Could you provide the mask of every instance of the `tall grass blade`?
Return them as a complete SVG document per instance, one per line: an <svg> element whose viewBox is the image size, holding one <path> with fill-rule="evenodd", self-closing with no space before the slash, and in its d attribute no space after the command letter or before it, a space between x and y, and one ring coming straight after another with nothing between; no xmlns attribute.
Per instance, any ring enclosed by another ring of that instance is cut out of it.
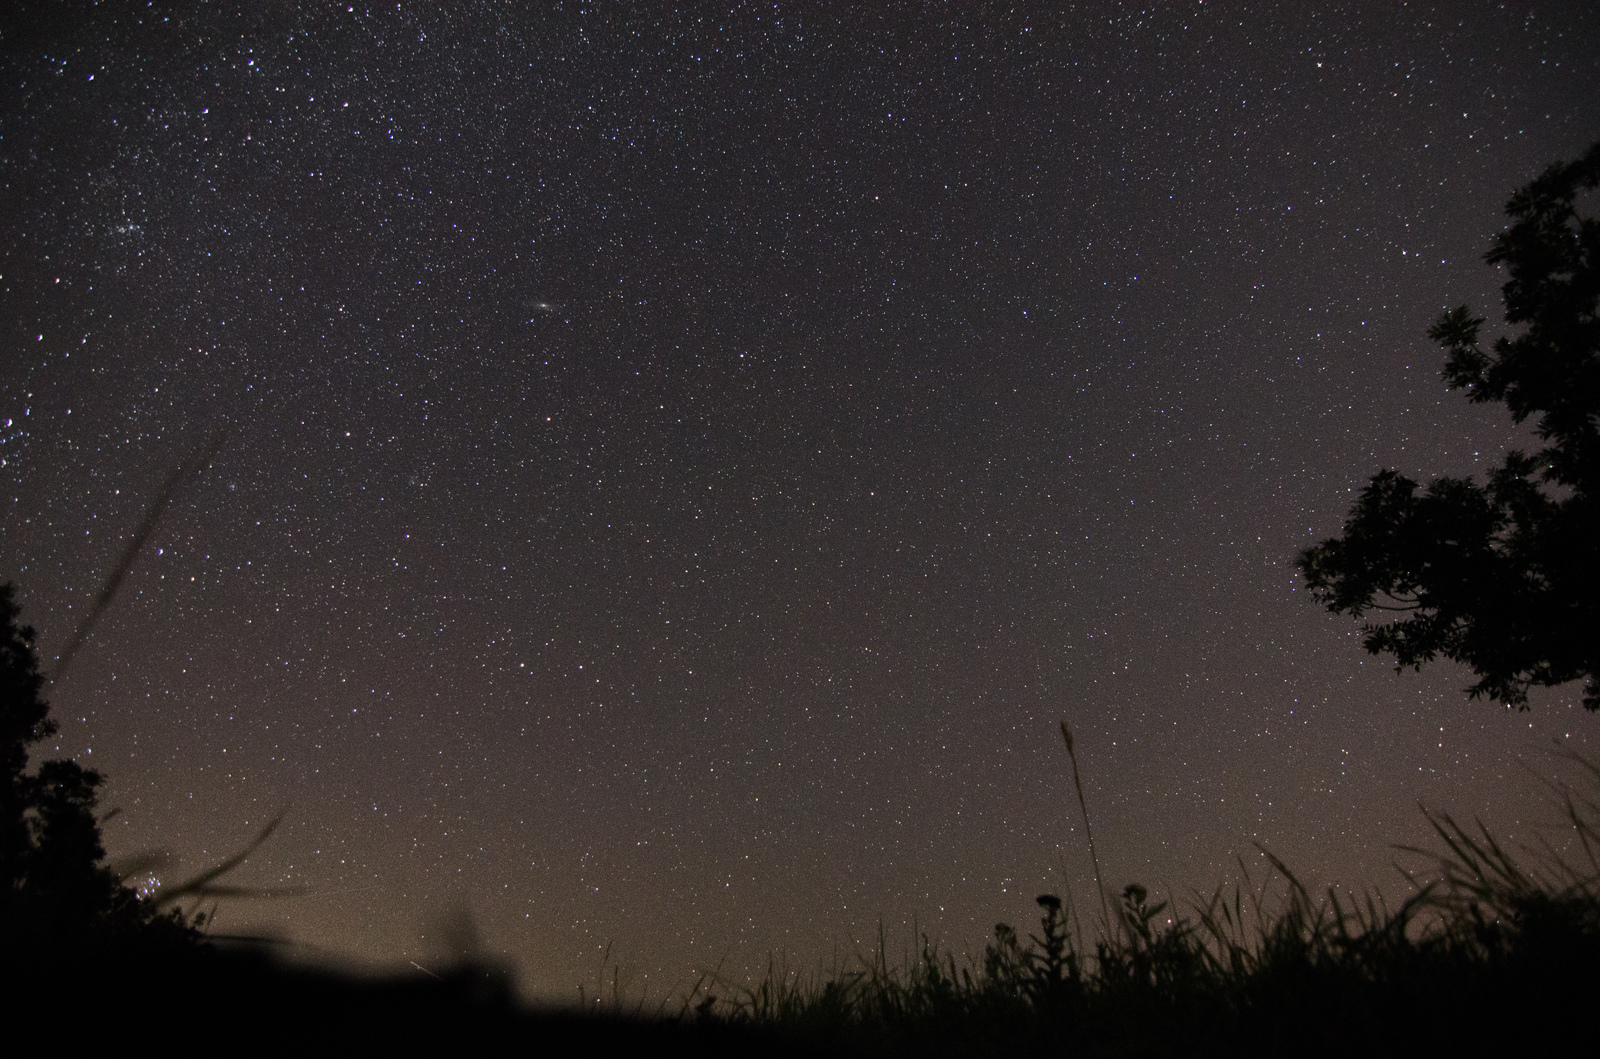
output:
<svg viewBox="0 0 1600 1059"><path fill-rule="evenodd" d="M1079 767L1075 752L1075 740L1065 719L1060 722L1060 727L1072 765L1074 783L1081 810L1085 823L1087 841L1099 896L1102 907L1103 921L1109 938L1113 923L1092 833L1092 828L1081 783Z"/></svg>
<svg viewBox="0 0 1600 1059"><path fill-rule="evenodd" d="M191 453L169 476L124 549L88 612L59 656L48 678L53 684L61 681L75 656L111 603L149 537L158 526L175 491L184 479L200 473L210 464L226 440L228 427L220 427L213 433L207 444Z"/></svg>

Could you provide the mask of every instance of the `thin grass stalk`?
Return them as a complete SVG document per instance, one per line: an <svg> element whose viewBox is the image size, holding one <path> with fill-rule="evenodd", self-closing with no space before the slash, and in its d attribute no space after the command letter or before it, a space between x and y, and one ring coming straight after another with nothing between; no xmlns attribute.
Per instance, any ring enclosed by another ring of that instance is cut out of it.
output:
<svg viewBox="0 0 1600 1059"><path fill-rule="evenodd" d="M227 438L229 428L221 427L214 432L206 445L196 450L177 467L167 479L124 549L86 615L59 656L48 678L52 684L59 683L66 673L74 657L112 602L117 592L149 537L158 526L177 487L184 479L200 473L211 463Z"/></svg>
<svg viewBox="0 0 1600 1059"><path fill-rule="evenodd" d="M1075 740L1065 719L1060 722L1060 727L1072 765L1074 783L1081 810L1085 823L1087 841L1103 914L1105 926L1109 937L1113 923L1092 833L1092 828L1081 783L1080 772L1075 752Z"/></svg>

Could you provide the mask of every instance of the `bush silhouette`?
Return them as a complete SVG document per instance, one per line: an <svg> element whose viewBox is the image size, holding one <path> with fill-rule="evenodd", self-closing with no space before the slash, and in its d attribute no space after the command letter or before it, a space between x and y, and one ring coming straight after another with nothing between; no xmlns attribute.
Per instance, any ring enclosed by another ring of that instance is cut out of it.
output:
<svg viewBox="0 0 1600 1059"><path fill-rule="evenodd" d="M30 748L55 733L33 644L34 629L20 624L14 585L0 584L0 937L11 952L49 950L56 953L83 948L137 943L192 944L198 936L175 911L161 914L120 881L105 864L96 809L102 776L71 761L50 760L29 771Z"/></svg>

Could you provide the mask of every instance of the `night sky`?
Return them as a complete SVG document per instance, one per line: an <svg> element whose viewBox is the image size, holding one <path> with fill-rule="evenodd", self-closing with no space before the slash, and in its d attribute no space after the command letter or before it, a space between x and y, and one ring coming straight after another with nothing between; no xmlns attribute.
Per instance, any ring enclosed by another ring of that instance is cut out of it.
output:
<svg viewBox="0 0 1600 1059"><path fill-rule="evenodd" d="M304 897L224 904L216 929L293 938L309 953L435 967L470 939L550 996L592 979L608 941L628 983L661 991L719 963L731 975L779 950L806 967L885 931L898 949L913 924L958 952L976 950L996 920L1031 921L1034 894L1069 887L1086 908L1094 887L1058 720L1072 721L1105 879L1184 896L1261 869L1260 841L1315 885L1393 883L1393 843L1427 840L1419 802L1526 840L1554 816L1538 783L1553 738L1593 749L1599 735L1575 685L1537 696L1529 714L1464 697L1469 674L1448 664L1399 676L1301 589L1296 551L1333 534L1371 473L1479 474L1520 438L1503 411L1445 391L1428 325L1463 301L1498 324L1502 275L1481 263L1511 190L1600 136L1600 14L1592 4L1083 4L1075 9L604 6L406 3L83 8L58 24L7 9L0 40L0 577L15 580L47 665L64 647L167 477L221 427L228 433L210 468L184 480L106 615L52 691L60 752L105 772L110 855L166 849L168 883L235 850L280 811L284 825L235 877L248 885L306 887Z"/></svg>

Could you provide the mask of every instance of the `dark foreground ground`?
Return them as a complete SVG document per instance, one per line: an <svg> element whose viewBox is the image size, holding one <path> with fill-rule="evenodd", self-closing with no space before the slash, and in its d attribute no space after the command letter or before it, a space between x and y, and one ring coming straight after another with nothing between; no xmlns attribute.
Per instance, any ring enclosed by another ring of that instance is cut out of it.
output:
<svg viewBox="0 0 1600 1059"><path fill-rule="evenodd" d="M364 979L282 965L257 953L209 949L178 954L6 954L0 1015L7 1028L5 1054L352 1054L738 1056L875 1056L886 1055L1295 1056L1595 1054L1600 1047L1600 948L1593 937L1552 937L1502 961L1438 963L1427 959L1377 975L1351 974L1349 968L1303 966L1232 997L1147 981L1118 994L1036 996L1025 1005L976 1005L953 995L866 1017L831 1017L825 989L800 1007L762 1022L736 1017L648 1020L524 1008L517 1003L505 979L482 969L461 969L443 978ZM44 1044L23 1050L37 1032Z"/></svg>
<svg viewBox="0 0 1600 1059"><path fill-rule="evenodd" d="M789 1054L778 1035L734 1024L615 1018L562 1011L539 1011L519 1005L505 977L482 969L459 969L437 980L415 976L371 979L284 965L258 953L207 951L174 957L98 954L88 961L36 958L28 968L9 961L4 970L0 1019L8 1028L9 1046L0 1044L0 1054L133 1054L284 1055L338 1053L353 1055L408 1054L629 1055L674 1056ZM42 1031L43 1045L23 1050L20 1045Z"/></svg>

